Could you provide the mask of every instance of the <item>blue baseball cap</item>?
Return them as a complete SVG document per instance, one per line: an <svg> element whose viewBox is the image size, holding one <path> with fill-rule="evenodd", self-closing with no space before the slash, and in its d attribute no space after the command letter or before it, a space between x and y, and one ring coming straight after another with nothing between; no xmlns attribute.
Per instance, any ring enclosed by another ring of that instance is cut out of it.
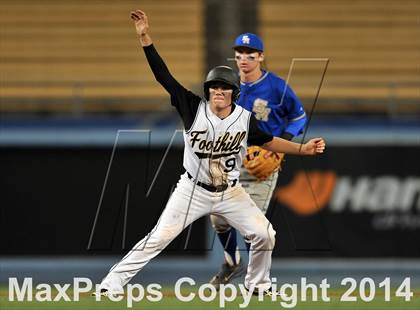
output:
<svg viewBox="0 0 420 310"><path fill-rule="evenodd" d="M235 40L233 48L241 47L245 47L249 48L263 52L263 43L261 39L255 34L251 33L244 33L240 35L235 39Z"/></svg>

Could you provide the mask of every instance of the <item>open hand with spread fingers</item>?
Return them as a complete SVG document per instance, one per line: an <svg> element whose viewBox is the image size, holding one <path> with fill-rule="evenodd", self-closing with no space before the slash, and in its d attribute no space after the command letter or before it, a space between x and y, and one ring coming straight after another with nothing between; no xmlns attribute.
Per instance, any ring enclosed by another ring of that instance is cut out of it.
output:
<svg viewBox="0 0 420 310"><path fill-rule="evenodd" d="M315 155L323 153L324 150L326 145L324 139L322 138L313 138L306 143L302 145L301 152L302 153L305 155Z"/></svg>
<svg viewBox="0 0 420 310"><path fill-rule="evenodd" d="M136 31L139 36L141 36L147 34L149 28L148 19L148 18L144 11L138 10L131 12L131 18L135 23Z"/></svg>

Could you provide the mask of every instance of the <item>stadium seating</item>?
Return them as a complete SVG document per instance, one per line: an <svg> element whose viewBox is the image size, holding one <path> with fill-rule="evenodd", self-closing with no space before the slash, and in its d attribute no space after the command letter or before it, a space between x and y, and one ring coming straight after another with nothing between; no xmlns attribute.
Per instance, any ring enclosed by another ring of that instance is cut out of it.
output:
<svg viewBox="0 0 420 310"><path fill-rule="evenodd" d="M188 87L193 88L202 80L204 61L203 56L202 1L193 0L137 1L122 0L118 1L87 1L75 0L61 1L45 0L37 1L23 0L19 1L5 0L1 2L0 17L0 29L1 35L0 64L1 80L0 91L2 111L71 111L81 109L85 111L140 110L146 107L153 108L157 99L168 96L156 82L146 62L129 15L130 11L140 7L146 11L150 19L152 36L159 51L178 80Z"/></svg>
<svg viewBox="0 0 420 310"><path fill-rule="evenodd" d="M353 110L387 110L398 102L396 109L406 109L420 112L420 2L414 0L394 1L390 0L378 1L373 0L361 1L344 0L340 1L325 0L315 1L287 1L261 0L259 9L260 32L266 42L266 56L268 68L287 78L293 58L301 58L294 61L290 77L290 83L298 94L309 104L316 94L316 89L326 64L325 60L310 61L306 58L328 58L329 62L320 96L318 108L326 110L332 109L336 111ZM355 102L362 103L354 106Z"/></svg>
<svg viewBox="0 0 420 310"><path fill-rule="evenodd" d="M109 1L101 0L84 1L80 0L57 1L3 0L0 5L0 112L95 112L159 110L167 108L167 94L156 82L144 58L129 16L130 11L141 6L150 16L152 26L151 31L159 51L178 80L188 87L199 92L206 65L205 30L205 0L145 0L140 3L132 0ZM289 81L309 109L313 101L328 58L328 66L320 93L317 109L326 112L413 112L420 113L420 29L419 25L420 5L418 0L405 0L397 2L393 0L346 0L294 1L260 0L258 8L258 30L266 44L266 67L287 79L290 68L293 63Z"/></svg>

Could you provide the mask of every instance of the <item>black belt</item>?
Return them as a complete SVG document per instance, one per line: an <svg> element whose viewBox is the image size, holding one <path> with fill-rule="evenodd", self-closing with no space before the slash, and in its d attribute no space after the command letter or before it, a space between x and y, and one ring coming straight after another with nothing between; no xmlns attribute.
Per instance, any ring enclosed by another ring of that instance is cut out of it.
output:
<svg viewBox="0 0 420 310"><path fill-rule="evenodd" d="M229 186L227 183L220 185L216 186L200 182L201 181L196 181L196 184L201 187L211 192L220 192L225 191L228 187ZM194 181L194 179L190 173L188 171L187 174L188 178ZM237 181L236 178L232 183L231 187L233 187L236 185Z"/></svg>

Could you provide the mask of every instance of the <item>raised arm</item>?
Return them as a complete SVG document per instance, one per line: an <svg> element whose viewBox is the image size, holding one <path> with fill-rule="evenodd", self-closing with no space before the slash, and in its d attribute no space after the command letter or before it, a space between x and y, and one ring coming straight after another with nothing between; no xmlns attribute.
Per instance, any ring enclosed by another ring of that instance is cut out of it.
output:
<svg viewBox="0 0 420 310"><path fill-rule="evenodd" d="M152 39L148 32L149 28L148 17L144 12L140 10L135 11L131 12L131 18L134 22L137 34L139 36L140 42L144 50L147 60L156 79L165 89L169 94L173 95L180 91L185 91L185 89L171 74L169 70L163 60L158 53L154 47Z"/></svg>
<svg viewBox="0 0 420 310"><path fill-rule="evenodd" d="M273 152L290 154L299 155L316 155L324 152L325 147L325 141L321 138L315 138L310 140L304 144L295 143L278 137L273 137L272 140L262 145L263 148Z"/></svg>

